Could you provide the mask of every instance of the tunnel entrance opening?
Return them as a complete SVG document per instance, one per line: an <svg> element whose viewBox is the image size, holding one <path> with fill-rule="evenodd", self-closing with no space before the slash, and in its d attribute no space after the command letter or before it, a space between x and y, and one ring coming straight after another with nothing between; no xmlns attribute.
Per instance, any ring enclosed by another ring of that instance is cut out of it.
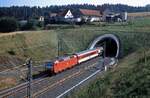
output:
<svg viewBox="0 0 150 98"><path fill-rule="evenodd" d="M108 57L114 57L119 58L120 56L121 47L119 46L121 45L119 37L113 34L105 34L103 35L102 35L98 37L90 44L89 49L92 49L96 47L103 47L103 49L105 45L105 56Z"/></svg>
<svg viewBox="0 0 150 98"><path fill-rule="evenodd" d="M117 53L117 44L114 40L109 38L106 38L98 42L95 46L96 47L103 47L104 48L105 47L105 52L104 52L106 57L115 57ZM104 46L104 45L105 45L106 46Z"/></svg>

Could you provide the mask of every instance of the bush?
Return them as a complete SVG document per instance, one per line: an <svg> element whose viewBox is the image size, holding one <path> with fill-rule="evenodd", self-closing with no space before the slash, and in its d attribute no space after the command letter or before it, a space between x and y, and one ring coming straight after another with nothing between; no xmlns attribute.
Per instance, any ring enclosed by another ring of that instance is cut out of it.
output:
<svg viewBox="0 0 150 98"><path fill-rule="evenodd" d="M26 24L21 27L20 26L21 30L35 30L39 27L42 27L43 25L43 24L34 19L29 19L31 20L28 20Z"/></svg>
<svg viewBox="0 0 150 98"><path fill-rule="evenodd" d="M30 20L22 27L21 26L21 30L34 30L35 29L34 25L34 21Z"/></svg>
<svg viewBox="0 0 150 98"><path fill-rule="evenodd" d="M4 18L0 18L0 32L11 32L17 30L18 26L18 22L13 18L7 17L2 17Z"/></svg>
<svg viewBox="0 0 150 98"><path fill-rule="evenodd" d="M16 55L15 51L14 50L10 50L7 52L11 55Z"/></svg>

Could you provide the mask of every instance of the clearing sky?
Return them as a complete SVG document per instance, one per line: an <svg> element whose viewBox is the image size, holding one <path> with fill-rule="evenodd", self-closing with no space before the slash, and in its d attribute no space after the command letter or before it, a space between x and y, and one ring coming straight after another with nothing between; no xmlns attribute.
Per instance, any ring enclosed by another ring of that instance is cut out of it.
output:
<svg viewBox="0 0 150 98"><path fill-rule="evenodd" d="M25 6L23 5L28 6L41 6L39 7L54 5L60 5L75 4L86 4L84 3L88 4L101 5L105 3L114 4L126 4L132 6L144 6L148 4L150 4L150 0L0 0L0 7L4 7L15 6Z"/></svg>

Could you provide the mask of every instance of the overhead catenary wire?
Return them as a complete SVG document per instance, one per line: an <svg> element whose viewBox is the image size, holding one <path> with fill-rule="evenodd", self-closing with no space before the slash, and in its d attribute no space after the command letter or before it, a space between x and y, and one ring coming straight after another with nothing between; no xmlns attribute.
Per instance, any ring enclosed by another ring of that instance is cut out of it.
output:
<svg viewBox="0 0 150 98"><path fill-rule="evenodd" d="M43 51L47 53L46 54L48 54L49 51L49 45L49 43L42 43L37 45L29 46L31 47L26 47L22 46L24 47L18 47L17 44L18 46L18 42L15 43L17 47L18 48L10 48L10 50L15 51L22 51L20 52L25 51L29 49L38 49L36 48L41 47L42 48L43 47L47 49L45 50L48 50L48 51L47 51ZM6 70L5 70L1 72L0 73L7 72L11 70L14 70L18 68L18 69L24 67L25 63L17 65L18 64L16 64L12 61L10 61L11 65L15 66L14 67L10 69ZM45 59L46 58L49 58L49 56L47 55L44 55L47 57L44 57L44 59L44 60L40 60L34 59L34 56L33 59L33 63L38 64L41 66L44 65L42 64L48 61L52 61L49 59ZM65 41L60 37L58 36L59 39L61 39L61 43L62 45L62 41L66 43L70 42L72 41ZM0 56L2 53L2 56L6 56L4 55L6 51L4 52L0 52ZM70 55L73 53L66 53ZM60 49L59 51L61 51Z"/></svg>

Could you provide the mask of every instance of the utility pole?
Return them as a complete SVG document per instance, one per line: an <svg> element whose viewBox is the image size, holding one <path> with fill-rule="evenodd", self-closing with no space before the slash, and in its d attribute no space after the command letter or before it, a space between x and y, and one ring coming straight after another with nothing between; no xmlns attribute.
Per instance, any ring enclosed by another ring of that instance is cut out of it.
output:
<svg viewBox="0 0 150 98"><path fill-rule="evenodd" d="M27 94L28 98L32 98L32 83L31 85L32 81L32 61L30 57L27 61L26 66L27 64L28 70L28 76L27 74L28 78L28 83L29 81L28 86Z"/></svg>
<svg viewBox="0 0 150 98"><path fill-rule="evenodd" d="M59 51L60 45L60 40L58 36L58 45L57 49L58 47L57 51L58 55L57 55L59 58L60 54L60 49Z"/></svg>

